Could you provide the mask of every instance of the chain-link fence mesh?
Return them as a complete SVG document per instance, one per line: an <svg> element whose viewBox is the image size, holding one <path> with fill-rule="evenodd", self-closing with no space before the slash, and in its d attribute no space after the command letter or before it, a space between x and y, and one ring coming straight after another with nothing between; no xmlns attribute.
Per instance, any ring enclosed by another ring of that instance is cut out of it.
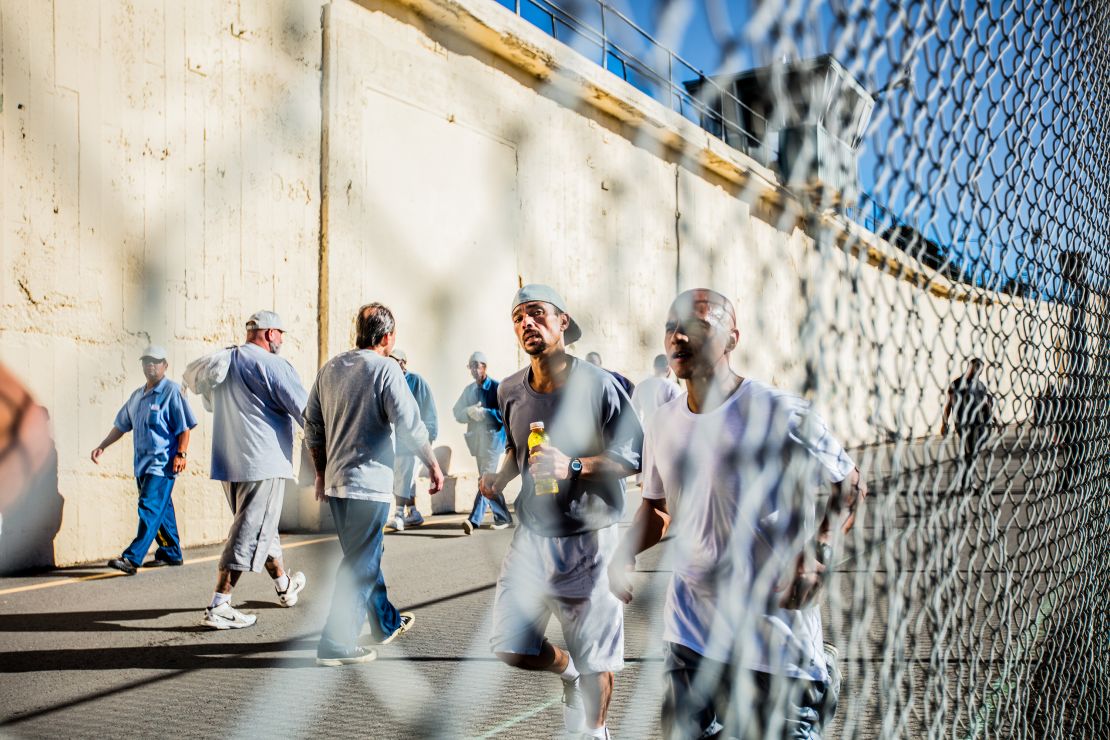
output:
<svg viewBox="0 0 1110 740"><path fill-rule="evenodd" d="M1110 423L1107 379L1110 375L1107 131L1110 11L1099 2L696 2L618 3L497 1L747 157L775 177L726 183L703 170L690 149L660 153L641 131L603 119L602 127L650 152L650 166L630 156L606 168L602 225L584 236L616 244L604 262L615 282L659 287L654 262L629 243L659 241L728 287L741 319L737 371L772 380L812 401L863 472L871 493L835 558L822 605L825 640L836 647L844 677L839 707L825 734L832 737L1094 737L1110 722L1104 688L1110 680ZM551 276L536 259L505 268L573 291L599 346L607 338L628 368L660 351L665 315L632 316L617 291L578 286L578 274ZM614 713L629 736L657 735L661 692L658 652L665 574L626 617L643 628L628 641L635 668L619 677ZM473 115L469 124L496 133L463 164L520 173L544 143L541 112L500 121ZM435 690L451 711L416 711L426 731L452 737L458 716L479 726L473 693L508 681L479 662L437 678ZM467 330L523 364L506 316L472 317L457 303L435 297L413 303L436 341ZM528 211L547 187L516 183L512 197L521 214L474 221L457 248L576 228L574 212L531 223ZM351 218L339 200L390 221L390 209L370 210L367 184L343 175L323 174L324 198L337 199L328 228L382 234L380 224ZM636 213L659 158L673 165L674 219ZM281 691L304 690L309 708L335 686L331 678L275 679L246 714L258 723ZM546 101L586 113L590 95L558 81L537 83L514 71L499 84L533 86ZM452 42L452 21L441 16L419 30L437 37L436 53L455 65L471 64L472 48ZM354 135L333 128L324 158L349 159L369 171ZM744 625L762 613L747 607L767 599L775 580L765 573L757 589L736 596ZM506 736L547 736L543 704L528 722L503 725ZM701 206L712 187L751 207L741 213ZM385 0L363 4L400 28L411 17ZM389 670L424 691L422 665L397 661ZM456 275L442 274L420 285L428 293L458 294ZM333 265L331 286L357 282L357 265ZM732 708L748 712L752 688L738 680ZM397 219L384 240L404 246L412 231ZM450 201L420 176L420 187L384 186ZM452 89L449 93L487 105L496 92ZM146 292L151 315L171 314L158 290ZM485 634L476 629L467 653L486 655ZM568 197L564 208L593 206L597 195ZM690 445L714 451L719 440L695 436ZM584 147L567 155L587 160L604 149ZM300 363L313 364L316 347L301 347ZM666 570L685 552L678 546L659 569ZM679 266L675 288L694 287ZM366 692L384 705L390 698L380 687ZM325 78L325 106L339 99ZM505 303L513 286L500 286L495 303ZM736 535L735 548L751 546L751 537ZM427 362L462 363L427 353ZM552 193L569 187L555 176ZM706 61L686 61L693 49Z"/></svg>
<svg viewBox="0 0 1110 740"><path fill-rule="evenodd" d="M1108 482L1107 327L1106 169L1107 11L1096 3L936 2L659 3L650 17L658 37L631 29L633 8L590 3L503 3L633 85L748 154L776 166L797 200L776 215L780 230L795 222L812 240L798 273L805 307L797 324L796 354L775 358L779 367L796 368L797 388L827 409L853 409L832 426L862 445L855 451L876 492L830 587L827 638L840 646L848 683L832 736L1028 737L1092 735L1105 723ZM697 12L703 9L714 50L702 75L670 49L690 50ZM755 310L764 332L783 317ZM874 254L877 241L914 259ZM755 74L733 75L744 61L760 68ZM897 279L874 280L875 268ZM847 157L847 177L835 169Z"/></svg>

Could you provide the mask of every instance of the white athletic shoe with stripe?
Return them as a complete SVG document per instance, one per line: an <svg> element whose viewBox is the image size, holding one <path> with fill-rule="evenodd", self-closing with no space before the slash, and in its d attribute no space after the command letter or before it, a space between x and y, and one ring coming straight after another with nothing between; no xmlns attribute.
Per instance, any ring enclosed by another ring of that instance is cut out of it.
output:
<svg viewBox="0 0 1110 740"><path fill-rule="evenodd" d="M215 607L210 607L205 610L205 614L202 624L210 628L222 630L227 629L237 629L252 626L257 620L256 615L245 614L233 608L229 602L225 602Z"/></svg>
<svg viewBox="0 0 1110 740"><path fill-rule="evenodd" d="M289 583L285 591L275 589L279 598L279 603L285 607L293 607L298 601L298 595L304 588L306 584L306 577L303 572L297 572L289 574Z"/></svg>

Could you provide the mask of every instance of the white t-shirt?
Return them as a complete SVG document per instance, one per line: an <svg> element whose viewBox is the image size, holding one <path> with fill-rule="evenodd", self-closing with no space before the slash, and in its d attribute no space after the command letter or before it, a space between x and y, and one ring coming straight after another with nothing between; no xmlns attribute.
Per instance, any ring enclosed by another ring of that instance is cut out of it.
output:
<svg viewBox="0 0 1110 740"><path fill-rule="evenodd" d="M820 419L802 399L757 381L746 380L723 405L705 414L695 414L688 409L686 393L659 409L648 428L644 448L644 499L666 499L671 516L673 574L665 605L664 640L683 645L706 657L768 673L822 681L827 679L819 607L788 611L777 606L793 571L796 555L815 532L815 491L821 484L843 480L856 466Z"/></svg>
<svg viewBox="0 0 1110 740"><path fill-rule="evenodd" d="M682 389L674 382L669 379L653 376L642 381L635 387L631 399L634 408L642 421L645 425L649 423L658 409L683 393Z"/></svg>

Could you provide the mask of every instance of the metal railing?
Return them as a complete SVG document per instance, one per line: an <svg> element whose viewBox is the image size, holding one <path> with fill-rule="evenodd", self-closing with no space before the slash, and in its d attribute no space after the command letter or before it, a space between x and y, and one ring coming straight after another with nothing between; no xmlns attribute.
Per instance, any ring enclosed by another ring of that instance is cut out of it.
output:
<svg viewBox="0 0 1110 740"><path fill-rule="evenodd" d="M766 163L762 155L764 142L740 122L747 120L764 122L760 130L767 130L764 118L702 72L660 43L650 34L620 12L601 0L582 1L578 16L552 0L495 0L500 4L554 38L566 44L602 67L732 146ZM628 46L638 40L649 53L631 51Z"/></svg>

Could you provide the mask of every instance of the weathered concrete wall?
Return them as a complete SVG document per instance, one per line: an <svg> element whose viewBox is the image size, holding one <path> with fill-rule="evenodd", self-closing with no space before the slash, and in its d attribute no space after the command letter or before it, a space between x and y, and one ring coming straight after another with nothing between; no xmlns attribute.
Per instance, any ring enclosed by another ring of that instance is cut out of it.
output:
<svg viewBox="0 0 1110 740"><path fill-rule="evenodd" d="M708 284L735 298L742 332L737 370L796 390L815 380L818 405L850 443L881 439L883 427L917 435L935 431L947 383L967 355L981 355L1004 371L988 377L1000 392L1040 390L1062 332L1044 305L981 303L855 226L825 214L811 221L771 172L488 0L239 0L175 3L53 1L1 4L3 233L0 239L0 358L25 378L54 416L58 445L57 487L66 502L54 549L58 563L97 559L119 552L134 531L134 497L128 441L111 450L99 469L86 460L126 396L141 380L136 356L148 340L168 345L174 379L191 357L240 339L241 323L253 309L274 308L291 324L284 352L310 384L319 360L351 346L353 313L365 301L382 300L398 314L400 345L431 384L462 491L472 491L473 466L450 408L469 379L464 364L471 350L485 350L496 378L524 365L509 320L509 300L519 282L549 282L562 291L586 333L574 352L600 351L608 365L639 381L662 346L664 313L676 290ZM219 487L207 480L210 417L201 413L189 471L174 495L187 544L220 540L228 521ZM308 528L326 525L328 517L304 489L288 496L283 524ZM40 537L54 536L44 515ZM1015 406L1006 420L1025 418Z"/></svg>
<svg viewBox="0 0 1110 740"><path fill-rule="evenodd" d="M137 356L148 341L166 345L170 353L170 376L177 380L188 359L239 340L247 315L262 307L278 310L290 326L284 353L308 381L315 372L319 190L321 2L214 0L187 3L67 0L12 0L1 3L2 49L0 292L0 358L27 382L52 415L58 451L57 485L65 503L53 555L59 564L117 555L135 534L135 501L130 436L108 451L98 468L88 460L89 451L104 437L119 406L142 380ZM186 544L215 541L225 535L228 518L219 485L207 480L210 417L195 403L201 421L192 439L190 469L174 489L178 517ZM8 518L4 534L21 524Z"/></svg>
<svg viewBox="0 0 1110 740"><path fill-rule="evenodd" d="M773 175L737 151L721 152L704 132L497 5L479 0L363 0L332 4L327 107L329 208L329 354L348 346L350 321L358 305L372 297L396 308L412 367L428 377L444 415L468 378L463 364L472 347L490 352L494 376L504 376L524 363L511 331L507 301L519 282L549 282L563 292L585 332L576 352L600 351L607 365L639 381L662 346L662 325L668 303L678 289L708 284L735 298L743 337L735 364L740 372L801 390L810 360L818 404L852 444L882 438L884 428L920 436L937 430L947 385L973 354L995 364L987 379L1002 395L1033 392L1033 376L1050 364L1051 342L1027 342L1019 325L1038 310L1006 297L974 295L934 274L927 289L920 284L930 271L859 228L828 215L805 223L797 199L778 188ZM456 469L473 470L462 445L462 426L447 420L442 437L455 449ZM1004 408L1007 422L1025 417L1020 408ZM890 262L876 270L874 253Z"/></svg>

